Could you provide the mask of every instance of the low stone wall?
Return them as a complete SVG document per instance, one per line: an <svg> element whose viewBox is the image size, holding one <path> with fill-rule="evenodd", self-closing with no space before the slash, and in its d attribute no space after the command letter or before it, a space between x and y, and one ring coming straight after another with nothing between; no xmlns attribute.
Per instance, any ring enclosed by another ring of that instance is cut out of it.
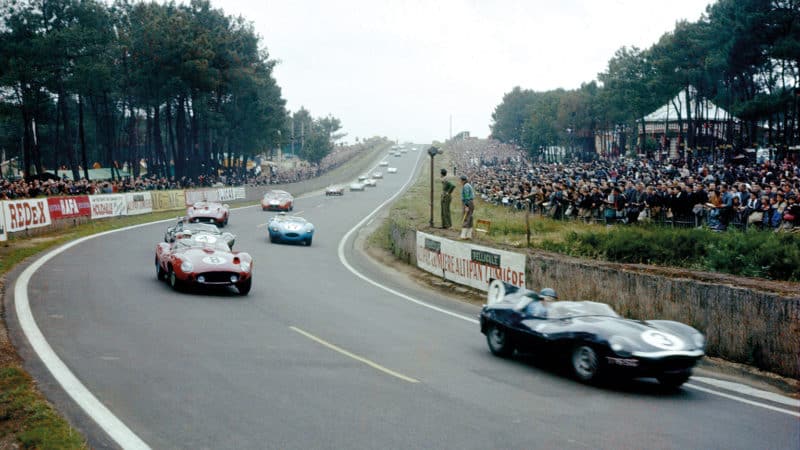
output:
<svg viewBox="0 0 800 450"><path fill-rule="evenodd" d="M527 260L526 281L527 286L555 288L562 299L595 300L610 304L623 316L634 319L665 319L686 323L704 332L707 337L707 354L793 378L800 379L800 293L787 296L724 284L668 276L640 266L634 269L627 265L580 259L530 250ZM415 230L401 227L390 220L389 232L390 248L395 257L415 266Z"/></svg>

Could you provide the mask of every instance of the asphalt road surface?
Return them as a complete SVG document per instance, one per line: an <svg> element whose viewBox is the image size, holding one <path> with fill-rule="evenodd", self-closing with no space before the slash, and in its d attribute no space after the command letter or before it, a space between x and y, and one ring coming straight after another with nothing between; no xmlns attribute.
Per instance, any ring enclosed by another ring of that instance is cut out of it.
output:
<svg viewBox="0 0 800 450"><path fill-rule="evenodd" d="M249 296L239 297L233 289L204 293L178 293L155 279L154 245L162 239L167 223L153 224L88 240L50 259L31 278L28 291L32 313L49 345L76 377L103 405L145 444L153 448L245 448L308 449L443 448L480 449L582 448L779 449L799 448L800 434L796 407L751 397L754 405L687 386L674 393L663 392L655 381L637 381L609 387L586 386L570 379L557 369L524 358L502 359L491 356L475 322L477 308L399 281L389 272L375 266L353 247L356 232L342 245L343 255L355 270L409 296L404 299L358 277L340 261L339 242L355 225L402 188L417 165L429 161L422 151L386 159L400 171L385 175L376 187L335 198L316 194L296 200L295 210L317 226L312 247L269 243L264 225L271 214L256 208L234 209L227 230L237 234L236 248L253 254L255 279ZM38 359L21 333L17 315L12 313L9 322L14 340L49 398L84 432L95 449L118 445L77 406ZM408 299L420 300L457 315L446 314Z"/></svg>

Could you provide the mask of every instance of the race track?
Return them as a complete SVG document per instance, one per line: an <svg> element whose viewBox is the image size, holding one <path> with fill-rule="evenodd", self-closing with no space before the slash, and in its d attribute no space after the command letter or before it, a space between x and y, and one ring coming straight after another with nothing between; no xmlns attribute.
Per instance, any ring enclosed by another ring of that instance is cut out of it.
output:
<svg viewBox="0 0 800 450"><path fill-rule="evenodd" d="M502 360L490 354L475 322L479 309L393 278L353 248L354 232L341 248L353 268L380 283L459 316L445 314L400 297L359 278L341 263L338 246L344 235L406 183L416 165L429 162L424 152L409 152L400 158L386 158L400 172L383 176L377 187L332 198L314 194L296 201L295 210L317 226L313 246L269 244L264 225L270 214L255 208L234 209L227 230L237 234L236 248L254 255L254 284L249 296L240 298L234 290L209 293L177 293L155 278L154 247L162 239L166 224L153 224L88 240L54 257L32 276L28 290L33 316L53 350L89 391L146 444L153 448L400 449L435 448L481 449L586 448L776 449L797 447L800 437L797 416L686 387L675 393L664 393L654 381L638 381L610 387L592 387L575 382L551 367L541 367L526 358ZM9 314L12 335L46 393L88 437L94 448L115 447L113 441L64 394L48 371L36 361L13 314ZM754 398L756 402L791 411L798 408Z"/></svg>

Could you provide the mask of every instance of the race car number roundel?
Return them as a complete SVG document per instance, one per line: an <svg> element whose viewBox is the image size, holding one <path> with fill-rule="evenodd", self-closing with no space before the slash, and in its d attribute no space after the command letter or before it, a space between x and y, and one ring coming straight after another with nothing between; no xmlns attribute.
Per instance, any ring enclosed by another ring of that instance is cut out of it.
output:
<svg viewBox="0 0 800 450"><path fill-rule="evenodd" d="M502 281L497 279L493 279L489 286L487 300L487 304L493 304L499 302L504 298L505 294L505 288Z"/></svg>
<svg viewBox="0 0 800 450"><path fill-rule="evenodd" d="M683 340L676 336L662 331L654 330L647 330L642 333L641 338L650 345L665 350L675 350L682 349L684 346Z"/></svg>
<svg viewBox="0 0 800 450"><path fill-rule="evenodd" d="M225 263L226 259L223 257L216 256L214 255L210 255L212 256L207 256L202 259L203 262L210 265L221 265Z"/></svg>

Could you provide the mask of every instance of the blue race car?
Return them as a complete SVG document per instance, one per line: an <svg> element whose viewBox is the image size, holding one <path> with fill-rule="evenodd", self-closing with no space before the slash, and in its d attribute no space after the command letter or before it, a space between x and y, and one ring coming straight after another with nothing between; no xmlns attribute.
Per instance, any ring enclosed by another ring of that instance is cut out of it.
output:
<svg viewBox="0 0 800 450"><path fill-rule="evenodd" d="M279 241L286 242L299 242L309 246L311 245L315 229L313 225L304 218L296 216L287 216L284 212L271 218L267 224L270 242L274 243Z"/></svg>

